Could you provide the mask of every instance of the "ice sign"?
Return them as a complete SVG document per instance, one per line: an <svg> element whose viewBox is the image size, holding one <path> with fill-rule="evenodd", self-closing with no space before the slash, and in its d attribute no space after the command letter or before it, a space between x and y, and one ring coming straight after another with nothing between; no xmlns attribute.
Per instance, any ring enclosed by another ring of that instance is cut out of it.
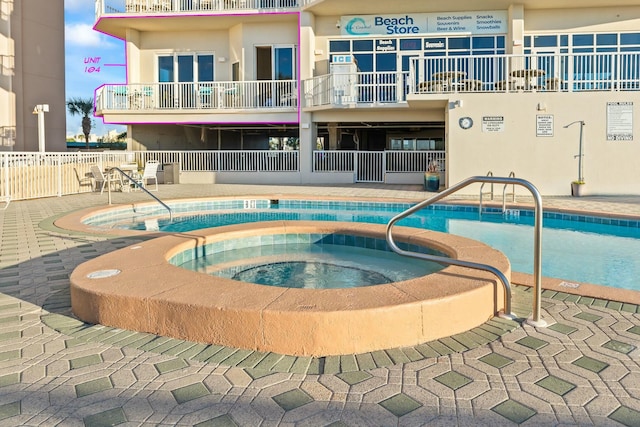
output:
<svg viewBox="0 0 640 427"><path fill-rule="evenodd" d="M332 58L332 63L352 63L353 61L352 55L333 55Z"/></svg>

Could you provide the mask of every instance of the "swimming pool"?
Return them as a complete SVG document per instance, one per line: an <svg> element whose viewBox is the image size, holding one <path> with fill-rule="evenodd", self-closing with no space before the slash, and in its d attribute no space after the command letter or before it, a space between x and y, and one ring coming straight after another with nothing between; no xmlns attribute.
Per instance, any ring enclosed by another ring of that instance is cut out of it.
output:
<svg viewBox="0 0 640 427"><path fill-rule="evenodd" d="M394 216L412 205L408 203L390 203L359 201L343 201L244 199L170 203L176 217L171 223L157 205L146 205L133 210L125 209L92 216L84 223L94 227L139 229L157 229L168 232L182 232L204 228L241 223L280 220L346 221L385 224ZM579 282L598 284L625 289L640 290L640 220L616 219L546 211L544 215L542 272L544 276ZM505 253L511 262L513 271L532 274L533 269L533 211L512 209L504 213L491 209L479 216L477 206L467 206L443 204L433 206L399 222L400 225L451 233L481 241Z"/></svg>

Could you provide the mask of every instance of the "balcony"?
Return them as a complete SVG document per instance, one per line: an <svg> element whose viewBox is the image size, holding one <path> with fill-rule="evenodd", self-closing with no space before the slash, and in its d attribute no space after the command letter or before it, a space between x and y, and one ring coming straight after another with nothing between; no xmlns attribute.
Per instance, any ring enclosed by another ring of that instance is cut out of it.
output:
<svg viewBox="0 0 640 427"><path fill-rule="evenodd" d="M197 115L206 115L210 119L216 114L227 115L223 120L230 120L228 115L241 113L245 115L258 114L268 118L280 117L280 120L297 121L297 82L293 80L286 81L245 81L241 82L229 81L224 82L146 83L123 85L104 85L97 90L96 99L96 116L110 115L136 116L136 122L153 121L160 115L167 118L167 123L175 119L176 115L190 115L192 120L198 120ZM257 121L255 116L247 120ZM243 121L234 118L233 121Z"/></svg>
<svg viewBox="0 0 640 427"><path fill-rule="evenodd" d="M299 10L299 0L95 0L96 21L105 14L153 14L196 13L225 13L273 11L284 11Z"/></svg>
<svg viewBox="0 0 640 427"><path fill-rule="evenodd" d="M357 107L398 107L414 100L429 100L435 105L446 103L452 94L465 93L493 93L556 92L565 93L607 91L640 91L640 52L621 53L598 53L550 55L504 55L482 56L430 57L413 58L409 72L370 73L366 72L331 74L314 77L303 82L304 107L310 109Z"/></svg>

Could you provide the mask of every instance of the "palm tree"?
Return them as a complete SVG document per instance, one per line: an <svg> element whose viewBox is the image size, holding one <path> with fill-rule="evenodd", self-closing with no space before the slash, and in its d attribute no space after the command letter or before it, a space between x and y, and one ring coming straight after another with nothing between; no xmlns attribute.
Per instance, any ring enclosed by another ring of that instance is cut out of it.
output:
<svg viewBox="0 0 640 427"><path fill-rule="evenodd" d="M89 136L91 132L92 123L89 114L93 112L93 99L89 98L82 99L84 98L72 98L67 101L67 105L69 113L73 116L78 115L82 115L82 127L83 133L85 137L86 147L88 149L90 148L89 141Z"/></svg>

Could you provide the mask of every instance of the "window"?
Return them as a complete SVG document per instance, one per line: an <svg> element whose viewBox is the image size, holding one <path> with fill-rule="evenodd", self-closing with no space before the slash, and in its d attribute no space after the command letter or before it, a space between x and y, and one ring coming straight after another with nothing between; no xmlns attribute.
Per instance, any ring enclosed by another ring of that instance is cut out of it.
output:
<svg viewBox="0 0 640 427"><path fill-rule="evenodd" d="M444 150L444 141L442 138L424 137L414 137L410 136L406 137L397 136L389 138L389 149L396 151L416 151L439 150Z"/></svg>
<svg viewBox="0 0 640 427"><path fill-rule="evenodd" d="M422 48L421 43L421 39L401 39L400 42L400 50L418 51L423 49Z"/></svg>
<svg viewBox="0 0 640 427"><path fill-rule="evenodd" d="M159 72L158 79L159 82L174 82L174 68L173 64L174 60L173 56L162 56L158 58L158 68Z"/></svg>
<svg viewBox="0 0 640 427"><path fill-rule="evenodd" d="M470 37L450 36L415 38L391 38L340 40L329 40L330 61L332 54L352 53L357 60L360 71L393 71L388 69L389 60L385 55L394 52L397 56L402 57L399 53L403 51L422 52L422 56L452 56L505 54L505 35L499 35L491 36L484 35ZM383 69L378 68L379 64Z"/></svg>
<svg viewBox="0 0 640 427"><path fill-rule="evenodd" d="M525 53L528 54L546 48L561 47L557 51L560 53L575 53L611 52L640 51L640 33L592 33L589 34L531 35L526 35L524 39Z"/></svg>
<svg viewBox="0 0 640 427"><path fill-rule="evenodd" d="M198 55L197 59L198 73L198 82L210 82L214 81L214 59L213 55Z"/></svg>
<svg viewBox="0 0 640 427"><path fill-rule="evenodd" d="M458 50L463 49L467 50L470 49L470 39L469 37L465 37L463 38L449 38L448 41L448 49L451 50Z"/></svg>
<svg viewBox="0 0 640 427"><path fill-rule="evenodd" d="M354 40L353 43L353 52L368 52L373 51L373 40Z"/></svg>
<svg viewBox="0 0 640 427"><path fill-rule="evenodd" d="M214 54L181 54L177 53L175 54L158 56L158 82L162 83L175 82L209 82L214 81Z"/></svg>
<svg viewBox="0 0 640 427"><path fill-rule="evenodd" d="M339 52L350 52L351 48L349 40L333 40L329 42L330 46L330 52L336 53Z"/></svg>
<svg viewBox="0 0 640 427"><path fill-rule="evenodd" d="M295 70L294 66L295 56L295 50L293 46L256 46L256 80L293 80L295 77Z"/></svg>
<svg viewBox="0 0 640 427"><path fill-rule="evenodd" d="M556 47L558 43L557 36L555 35L551 35L553 36L534 36L534 47Z"/></svg>

